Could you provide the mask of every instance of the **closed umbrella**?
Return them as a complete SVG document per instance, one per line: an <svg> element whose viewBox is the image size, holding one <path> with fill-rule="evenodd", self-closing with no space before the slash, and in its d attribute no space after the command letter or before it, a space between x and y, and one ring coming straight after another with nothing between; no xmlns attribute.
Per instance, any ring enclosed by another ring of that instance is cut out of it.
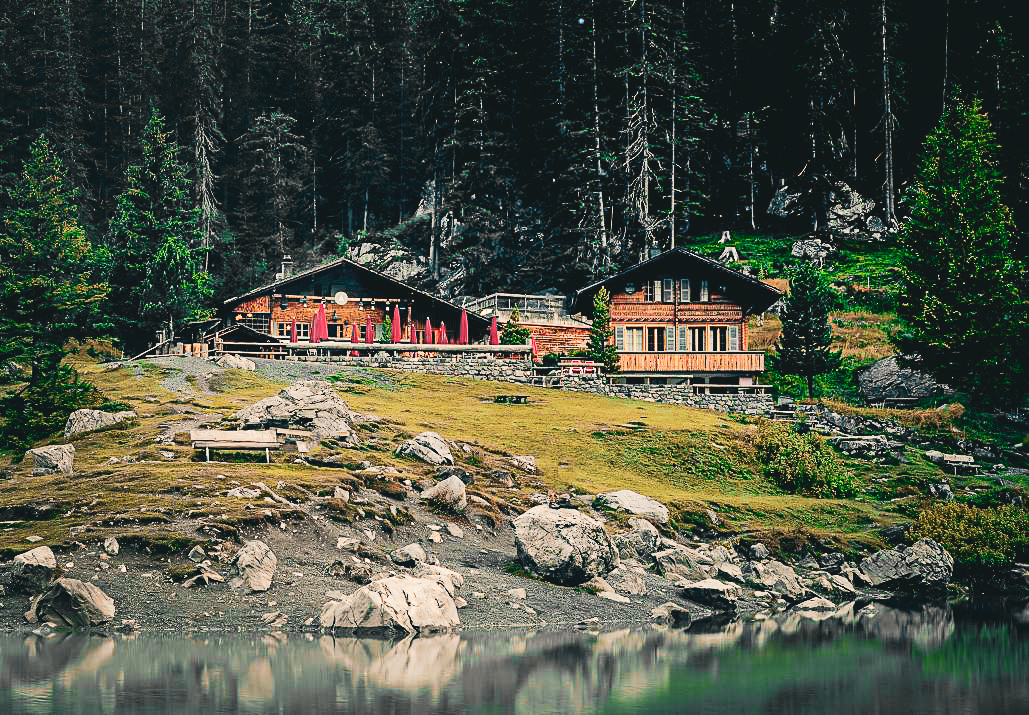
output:
<svg viewBox="0 0 1029 715"><path fill-rule="evenodd" d="M402 332L401 332L399 304L395 304L393 314L390 340L394 343L399 343L401 339Z"/></svg>
<svg viewBox="0 0 1029 715"><path fill-rule="evenodd" d="M447 336L445 323L441 321L440 325L439 334L439 343L444 345L449 344L448 338Z"/></svg>
<svg viewBox="0 0 1029 715"><path fill-rule="evenodd" d="M296 322L295 318L291 320L290 337L290 343L298 343L297 335Z"/></svg>
<svg viewBox="0 0 1029 715"><path fill-rule="evenodd" d="M434 335L432 326L429 318L426 318L425 327L425 340L426 344L434 344Z"/></svg>
<svg viewBox="0 0 1029 715"><path fill-rule="evenodd" d="M491 323L490 332L490 345L499 345L498 325L498 321L497 316L493 316Z"/></svg>
<svg viewBox="0 0 1029 715"><path fill-rule="evenodd" d="M321 309L315 313L309 325L309 330L308 343L315 344L321 341L320 332L320 319Z"/></svg>
<svg viewBox="0 0 1029 715"><path fill-rule="evenodd" d="M533 357L536 357L538 354L537 344L534 336L530 336L530 340L531 350Z"/></svg>
<svg viewBox="0 0 1029 715"><path fill-rule="evenodd" d="M351 342L355 344L360 343L359 336L359 330L358 326L355 321L352 327L352 331ZM358 354L356 350L351 351L351 356L357 356Z"/></svg>
<svg viewBox="0 0 1029 715"><path fill-rule="evenodd" d="M462 310L459 327L458 345L465 345L469 344L468 316L466 311Z"/></svg>
<svg viewBox="0 0 1029 715"><path fill-rule="evenodd" d="M370 344L374 342L374 336L372 320L369 314L366 318L365 343Z"/></svg>

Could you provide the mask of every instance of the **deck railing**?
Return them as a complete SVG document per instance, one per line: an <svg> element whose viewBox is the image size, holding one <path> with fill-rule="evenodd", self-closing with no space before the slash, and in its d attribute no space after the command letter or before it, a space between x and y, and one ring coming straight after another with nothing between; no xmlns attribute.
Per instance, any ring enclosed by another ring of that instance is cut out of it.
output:
<svg viewBox="0 0 1029 715"><path fill-rule="evenodd" d="M702 372L763 372L765 353L761 351L733 352L724 351L710 352L619 352L621 373L679 373Z"/></svg>

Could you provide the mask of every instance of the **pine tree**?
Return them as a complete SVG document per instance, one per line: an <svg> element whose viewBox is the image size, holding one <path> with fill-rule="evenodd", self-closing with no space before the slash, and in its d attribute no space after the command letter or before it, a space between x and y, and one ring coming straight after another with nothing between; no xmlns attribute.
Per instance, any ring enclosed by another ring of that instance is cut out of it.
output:
<svg viewBox="0 0 1029 715"><path fill-rule="evenodd" d="M610 324L610 295L606 288L602 287L594 297L591 332L587 350L590 359L604 364L604 370L608 373L615 373L619 368L619 359L615 346L611 340L612 332Z"/></svg>
<svg viewBox="0 0 1029 715"><path fill-rule="evenodd" d="M31 365L30 386L36 386L52 378L59 370L69 340L95 336L104 333L95 312L107 289L97 278L99 259L78 222L77 192L69 187L63 164L43 136L30 146L31 158L25 164L20 180L8 193L11 207L0 224L0 363L13 361Z"/></svg>
<svg viewBox="0 0 1029 715"><path fill-rule="evenodd" d="M952 387L967 392L974 401L987 406L1022 406L1029 388L1029 336L1029 291L1026 287L1026 270L1013 255L1010 216L1000 197L1002 180L996 164L997 145L988 120L978 100L964 102L953 94L936 130L927 139L919 172L910 196L913 213L902 234L904 287L899 312L907 329L898 337L898 348L915 356L912 363Z"/></svg>
<svg viewBox="0 0 1029 715"><path fill-rule="evenodd" d="M785 306L780 316L782 323L782 331L776 345L776 353L770 361L775 369L783 374L800 376L806 379L809 399L814 397L814 377L837 369L841 363L841 351L831 352L832 332L829 315L835 296L825 278L815 266L804 261L795 270L790 281L790 291L785 300Z"/></svg>
<svg viewBox="0 0 1029 715"><path fill-rule="evenodd" d="M110 226L110 240L114 253L110 307L119 337L133 349L152 341L156 331L167 329L174 331L176 323L193 317L209 293L208 276L202 269L203 262L198 210L191 199L191 187L186 168L178 159L180 148L165 129L163 119L156 109L152 109L151 116L141 138L142 152L139 162L128 168L125 189L118 197L118 208Z"/></svg>

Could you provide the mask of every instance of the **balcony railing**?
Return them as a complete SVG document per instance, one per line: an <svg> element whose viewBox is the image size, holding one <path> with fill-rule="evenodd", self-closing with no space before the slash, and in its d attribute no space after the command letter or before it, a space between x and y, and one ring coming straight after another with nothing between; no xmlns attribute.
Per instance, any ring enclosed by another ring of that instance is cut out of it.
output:
<svg viewBox="0 0 1029 715"><path fill-rule="evenodd" d="M619 352L621 373L681 373L704 372L741 372L752 373L764 371L765 352L761 351L733 352L724 351L710 352Z"/></svg>

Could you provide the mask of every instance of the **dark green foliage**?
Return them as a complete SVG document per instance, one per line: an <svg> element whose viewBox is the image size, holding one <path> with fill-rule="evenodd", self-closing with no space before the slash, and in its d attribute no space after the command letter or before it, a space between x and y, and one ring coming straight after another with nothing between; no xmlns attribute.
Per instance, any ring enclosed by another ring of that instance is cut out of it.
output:
<svg viewBox="0 0 1029 715"><path fill-rule="evenodd" d="M118 198L118 210L111 223L110 240L113 250L111 276L110 311L116 322L116 334L132 351L153 343L156 331L167 330L168 338L176 326L195 316L209 292L209 278L203 270L198 222L200 213L191 197L191 183L186 175L186 168L179 160L179 147L165 129L163 118L154 108L141 139L141 155L137 163L129 167L126 178L127 188Z"/></svg>
<svg viewBox="0 0 1029 715"><path fill-rule="evenodd" d="M855 493L852 476L840 463L833 450L822 437L812 432L803 435L796 433L790 424L762 420L758 425L756 445L759 458L764 467L764 474L787 492L815 497L832 498L852 497Z"/></svg>
<svg viewBox="0 0 1029 715"><path fill-rule="evenodd" d="M910 193L911 217L903 233L903 293L898 313L906 325L896 341L902 352L917 355L916 365L942 382L969 394L975 402L988 406L1015 407L1023 405L1029 388L1029 274L1014 252L1010 213L1001 201L1002 180L996 165L997 144L979 100L968 102L952 97L937 129L928 137L916 182Z"/></svg>
<svg viewBox="0 0 1029 715"><path fill-rule="evenodd" d="M836 295L830 287L818 268L807 262L803 262L796 267L791 276L790 289L780 316L782 323L782 332L776 344L776 353L770 360L775 369L781 374L802 376L806 379L809 399L814 397L814 376L835 371L842 363L841 351L831 351L832 330L828 315L836 303Z"/></svg>
<svg viewBox="0 0 1029 715"><path fill-rule="evenodd" d="M70 414L77 409L108 407L95 387L79 379L74 370L67 366L58 365L45 373L41 379L0 400L0 452L20 453L39 442L62 432Z"/></svg>
<svg viewBox="0 0 1029 715"><path fill-rule="evenodd" d="M592 361L603 363L606 373L616 372L619 368L619 358L615 346L611 340L612 332L610 324L610 295L606 288L602 287L597 293L594 299L592 324L588 348L588 356Z"/></svg>
<svg viewBox="0 0 1029 715"><path fill-rule="evenodd" d="M931 504L922 509L912 530L912 536L917 539L930 538L938 542L960 563L989 564L1023 562L1029 558L1029 510L1022 506L1000 506L992 508L980 508L953 502Z"/></svg>
<svg viewBox="0 0 1029 715"><path fill-rule="evenodd" d="M499 336L500 343L506 345L524 345L528 343L531 335L530 329L520 325L521 315L520 311L516 305L509 319L504 325Z"/></svg>

